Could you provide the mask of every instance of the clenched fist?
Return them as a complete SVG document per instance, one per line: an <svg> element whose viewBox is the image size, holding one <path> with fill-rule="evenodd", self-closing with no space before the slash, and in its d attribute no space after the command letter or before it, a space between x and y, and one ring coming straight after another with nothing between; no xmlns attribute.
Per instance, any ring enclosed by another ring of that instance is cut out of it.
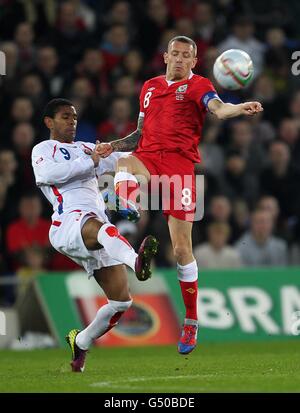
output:
<svg viewBox="0 0 300 413"><path fill-rule="evenodd" d="M247 115L253 115L262 111L263 111L263 107L262 107L261 103L257 102L247 102L240 104L242 113L240 114Z"/></svg>
<svg viewBox="0 0 300 413"><path fill-rule="evenodd" d="M110 155L113 151L113 149L111 143L97 143L98 141L96 142L95 151L101 158L105 158Z"/></svg>

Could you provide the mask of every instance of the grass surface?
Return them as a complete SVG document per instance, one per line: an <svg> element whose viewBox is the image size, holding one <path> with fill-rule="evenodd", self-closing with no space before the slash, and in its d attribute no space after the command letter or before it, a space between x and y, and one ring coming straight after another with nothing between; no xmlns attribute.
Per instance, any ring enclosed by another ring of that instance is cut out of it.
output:
<svg viewBox="0 0 300 413"><path fill-rule="evenodd" d="M176 353L176 346L125 348L93 348L88 355L85 373L71 373L69 365L70 351L57 349L26 351L0 351L0 392L96 392L112 393L131 392L160 393L240 392L300 392L300 342L273 342L272 343L228 344L200 345L190 356L181 356Z"/></svg>

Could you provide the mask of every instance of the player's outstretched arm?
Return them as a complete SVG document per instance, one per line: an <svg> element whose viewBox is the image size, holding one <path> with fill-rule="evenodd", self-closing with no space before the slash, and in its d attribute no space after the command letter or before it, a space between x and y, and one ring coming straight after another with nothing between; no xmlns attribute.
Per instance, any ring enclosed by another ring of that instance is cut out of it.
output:
<svg viewBox="0 0 300 413"><path fill-rule="evenodd" d="M144 117L140 115L138 119L137 129L133 132L125 137L121 139L106 143L96 144L95 150L100 157L104 158L108 156L113 152L128 152L132 151L136 148L142 132Z"/></svg>
<svg viewBox="0 0 300 413"><path fill-rule="evenodd" d="M208 106L209 110L220 119L225 119L234 117L242 115L246 115L251 116L263 111L262 105L258 102L247 102L239 104L224 103L219 100L215 99L209 101Z"/></svg>

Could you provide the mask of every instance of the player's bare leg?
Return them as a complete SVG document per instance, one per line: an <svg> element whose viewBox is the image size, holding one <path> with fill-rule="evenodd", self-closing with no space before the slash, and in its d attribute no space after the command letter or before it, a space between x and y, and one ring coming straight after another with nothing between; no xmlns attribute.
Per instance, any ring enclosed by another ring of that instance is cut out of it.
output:
<svg viewBox="0 0 300 413"><path fill-rule="evenodd" d="M139 185L135 175L144 176L149 183L150 179L150 173L141 161L137 157L130 155L119 159L117 165L114 181L115 187L115 192L117 196L116 209L124 218L134 222L138 221L140 217L136 204L136 200L139 193Z"/></svg>
<svg viewBox="0 0 300 413"><path fill-rule="evenodd" d="M180 284L182 295L186 310L186 314L182 331L182 335L178 343L178 350L180 354L188 354L195 348L197 341L198 318L197 315L198 270L196 262L192 252L192 223L178 219L170 215L168 222L169 230L174 253L177 261L177 265L178 279Z"/></svg>

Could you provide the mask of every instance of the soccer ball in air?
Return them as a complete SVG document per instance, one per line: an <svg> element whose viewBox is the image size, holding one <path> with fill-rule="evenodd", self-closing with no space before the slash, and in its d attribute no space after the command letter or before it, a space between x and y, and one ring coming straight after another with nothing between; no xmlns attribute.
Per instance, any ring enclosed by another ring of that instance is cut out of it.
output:
<svg viewBox="0 0 300 413"><path fill-rule="evenodd" d="M224 89L237 90L246 87L250 83L253 76L253 64L251 59L249 55L245 52L241 50L237 49L231 49L222 53L216 60L213 67L213 73L216 80Z"/></svg>

